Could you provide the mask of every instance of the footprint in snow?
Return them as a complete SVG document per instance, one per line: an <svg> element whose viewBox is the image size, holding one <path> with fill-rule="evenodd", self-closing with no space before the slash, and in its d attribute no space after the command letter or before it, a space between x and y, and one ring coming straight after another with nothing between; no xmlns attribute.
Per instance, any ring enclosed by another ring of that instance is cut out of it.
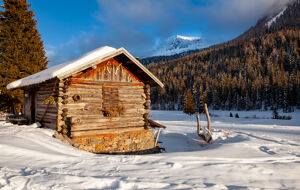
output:
<svg viewBox="0 0 300 190"><path fill-rule="evenodd" d="M182 165L179 163L167 162L166 164L172 168L176 169L177 168L182 168Z"/></svg>
<svg viewBox="0 0 300 190"><path fill-rule="evenodd" d="M264 146L260 146L259 149L261 151L266 153L270 155L274 155L277 153L275 152L270 150L268 147Z"/></svg>

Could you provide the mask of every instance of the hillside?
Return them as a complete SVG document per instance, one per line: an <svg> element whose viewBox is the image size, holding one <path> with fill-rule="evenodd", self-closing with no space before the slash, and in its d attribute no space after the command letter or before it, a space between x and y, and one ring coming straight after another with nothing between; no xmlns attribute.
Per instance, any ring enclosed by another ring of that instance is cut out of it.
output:
<svg viewBox="0 0 300 190"><path fill-rule="evenodd" d="M258 22L257 28L263 24L266 31L260 34L253 35L253 28L237 38L227 43L209 48L193 54L178 58L148 65L148 68L164 82L166 86L164 90L156 89L152 91L152 99L153 109L182 109L186 91L188 89L192 89L197 107L201 109L204 102L216 109L237 109L241 110L262 109L268 109L272 107L281 108L285 111L292 111L295 106L300 107L300 62L299 47L300 43L299 18L299 0L292 4L273 17L267 17ZM270 26L267 25L271 18L274 20Z"/></svg>

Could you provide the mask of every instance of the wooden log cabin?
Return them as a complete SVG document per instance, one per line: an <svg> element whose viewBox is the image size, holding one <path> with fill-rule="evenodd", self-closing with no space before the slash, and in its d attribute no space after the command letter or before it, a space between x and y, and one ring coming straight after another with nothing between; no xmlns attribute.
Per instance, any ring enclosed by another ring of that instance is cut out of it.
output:
<svg viewBox="0 0 300 190"><path fill-rule="evenodd" d="M45 127L56 129L55 136L81 149L96 153L105 153L134 152L151 150L156 147L153 130L148 129L150 116L150 88L157 86L163 88L163 84L135 58L123 48L117 49L105 46L91 52L72 62L67 63L55 66L35 74L11 83L6 87L10 89L20 88L24 90L24 116L28 119L30 123L39 122Z"/></svg>

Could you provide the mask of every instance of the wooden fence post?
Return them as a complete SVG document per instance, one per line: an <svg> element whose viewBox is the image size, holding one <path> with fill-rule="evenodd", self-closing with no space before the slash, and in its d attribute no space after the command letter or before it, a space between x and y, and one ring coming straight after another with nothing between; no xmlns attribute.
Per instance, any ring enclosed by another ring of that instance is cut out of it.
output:
<svg viewBox="0 0 300 190"><path fill-rule="evenodd" d="M204 104L205 108L205 112L207 119L207 128L211 133L211 123L209 114L207 106L207 104Z"/></svg>

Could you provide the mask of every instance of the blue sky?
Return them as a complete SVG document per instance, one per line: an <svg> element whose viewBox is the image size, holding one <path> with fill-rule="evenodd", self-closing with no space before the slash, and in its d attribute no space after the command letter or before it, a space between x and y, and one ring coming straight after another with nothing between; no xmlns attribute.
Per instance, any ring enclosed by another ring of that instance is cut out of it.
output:
<svg viewBox="0 0 300 190"><path fill-rule="evenodd" d="M31 10L34 11L38 25L50 63L49 66L72 60L81 55L98 47L106 45L118 48L123 46L127 49L135 56L145 56L163 41L172 35L199 36L211 43L220 43L234 38L255 24L257 20L271 11L286 4L288 0L26 0L32 5Z"/></svg>

